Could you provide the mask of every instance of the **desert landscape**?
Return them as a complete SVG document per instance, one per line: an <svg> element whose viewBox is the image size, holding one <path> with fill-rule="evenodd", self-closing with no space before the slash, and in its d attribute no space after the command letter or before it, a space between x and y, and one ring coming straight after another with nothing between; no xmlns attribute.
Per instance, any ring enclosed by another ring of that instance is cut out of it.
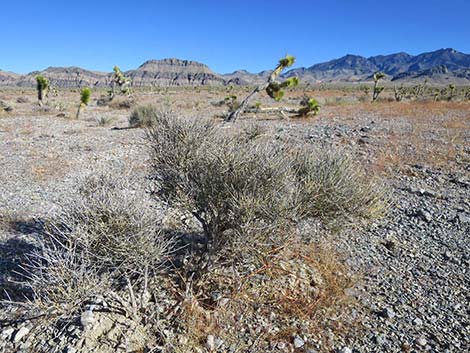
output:
<svg viewBox="0 0 470 353"><path fill-rule="evenodd" d="M470 56L449 48L415 56L404 54L367 58L349 56L307 68L288 69L296 58L287 56L270 70L253 75L243 70L221 76L200 63L177 59L149 60L136 70L101 73L78 68L52 68L23 75L0 71L0 352L465 352L470 349L468 308L470 271Z"/></svg>

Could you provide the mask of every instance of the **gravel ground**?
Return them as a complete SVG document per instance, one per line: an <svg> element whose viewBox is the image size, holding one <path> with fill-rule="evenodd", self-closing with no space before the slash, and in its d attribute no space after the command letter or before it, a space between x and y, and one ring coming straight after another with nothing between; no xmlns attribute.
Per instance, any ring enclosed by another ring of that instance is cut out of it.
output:
<svg viewBox="0 0 470 353"><path fill-rule="evenodd" d="M358 304L351 311L351 320L359 323L353 333L335 339L334 345L338 352L470 352L469 303L470 270L470 166L464 162L449 170L414 165L389 173L386 177L394 203L388 216L364 230L337 237L338 249L342 252L352 269L361 274L361 279L349 294L357 299ZM72 121L50 116L6 117L0 119L0 215L4 219L0 227L0 287L11 289L17 266L22 260L22 252L32 245L39 220L54 209L77 175L98 163L107 163L120 172L128 172L130 168L144 178L147 155L142 138L143 130L114 130L109 127L99 127L91 117L84 114L83 120ZM313 125L282 123L276 123L271 132L277 134L279 138L293 138L320 145L338 145L353 153L363 160L366 166L381 137L390 127L390 121L381 123L379 117L369 115L347 122L332 119ZM24 340L29 332L16 328L0 327L0 351L7 351L7 342ZM119 113L112 125L125 126L127 113ZM350 142L345 146L342 142L345 138Z"/></svg>

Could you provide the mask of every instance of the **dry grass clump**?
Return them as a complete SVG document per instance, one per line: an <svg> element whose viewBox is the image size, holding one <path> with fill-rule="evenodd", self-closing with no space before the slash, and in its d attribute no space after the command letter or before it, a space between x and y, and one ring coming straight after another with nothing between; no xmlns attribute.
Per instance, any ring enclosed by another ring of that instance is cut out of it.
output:
<svg viewBox="0 0 470 353"><path fill-rule="evenodd" d="M158 112L156 107L152 105L142 105L144 106L139 106L134 109L129 117L128 121L130 127L150 127L154 125L156 120L156 116Z"/></svg>
<svg viewBox="0 0 470 353"><path fill-rule="evenodd" d="M107 126L115 119L112 117L103 115L99 115L94 118L96 119L94 119L98 126L103 127Z"/></svg>
<svg viewBox="0 0 470 353"><path fill-rule="evenodd" d="M260 252L257 261L252 262L252 267L241 271L240 267L233 264L224 264L220 260L219 265L199 279L192 282L190 289L185 291L181 303L180 321L181 339L173 341L173 351L191 351L205 344L209 336L217 337L222 346L219 350L229 347L234 351L271 352L293 351L293 336L298 335L307 337L307 346L317 351L331 352L326 332L330 330L348 330L347 325L342 322L340 310L350 302L343 292L354 284L354 279L329 245L305 244L294 237L289 237L284 246Z"/></svg>
<svg viewBox="0 0 470 353"><path fill-rule="evenodd" d="M47 228L47 233L53 241L63 246L71 244L79 251L85 252L97 269L107 269L128 275L142 274L147 267L151 270L158 268L168 246L160 233L159 228L142 197L131 187L130 180L118 178L105 172L84 177L77 189L78 197L68 200L67 205L57 219L49 224Z"/></svg>
<svg viewBox="0 0 470 353"><path fill-rule="evenodd" d="M366 176L361 166L356 163L348 156L326 151L320 155L307 153L303 151L297 154L293 162L293 168L298 184L295 202L300 218L311 217L330 220L341 220L342 218L346 221L352 218L362 217L367 218L378 218L386 212L387 204L384 187L374 179Z"/></svg>
<svg viewBox="0 0 470 353"><path fill-rule="evenodd" d="M150 292L160 286L158 278L173 242L162 233L142 194L132 187L132 180L117 177L106 171L82 177L76 189L76 195L65 200L59 213L46 222L38 250L29 255L30 262L23 267L28 277L24 284L31 290L32 296L29 300L24 317L39 318L37 329L41 330L41 325L60 329L75 321L86 311L95 307L107 310L131 319L138 325L154 316L158 303L152 303Z"/></svg>

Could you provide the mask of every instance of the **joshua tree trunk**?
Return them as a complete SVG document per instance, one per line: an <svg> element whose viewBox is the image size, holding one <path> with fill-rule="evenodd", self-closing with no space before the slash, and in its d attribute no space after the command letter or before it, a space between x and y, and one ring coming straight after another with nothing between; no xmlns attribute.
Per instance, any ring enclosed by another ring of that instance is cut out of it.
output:
<svg viewBox="0 0 470 353"><path fill-rule="evenodd" d="M42 106L43 104L43 92L42 90L38 90L38 100L39 106Z"/></svg>
<svg viewBox="0 0 470 353"><path fill-rule="evenodd" d="M47 91L44 89L39 89L38 92L38 97L39 105L42 106L43 104L44 97L47 95Z"/></svg>
<svg viewBox="0 0 470 353"><path fill-rule="evenodd" d="M378 81L377 79L374 83L373 93L372 102L375 102L378 97Z"/></svg>
<svg viewBox="0 0 470 353"><path fill-rule="evenodd" d="M229 114L225 120L229 122L230 121L234 121L238 118L239 114L243 112L247 108L248 104L253 97L255 95L261 91L266 90L271 83L275 82L276 78L280 75L284 67L282 65L278 65L272 72L267 82L263 84L258 86L240 103L239 107Z"/></svg>
<svg viewBox="0 0 470 353"><path fill-rule="evenodd" d="M81 111L82 105L83 104L79 104L78 109L76 115L76 119L78 119Z"/></svg>

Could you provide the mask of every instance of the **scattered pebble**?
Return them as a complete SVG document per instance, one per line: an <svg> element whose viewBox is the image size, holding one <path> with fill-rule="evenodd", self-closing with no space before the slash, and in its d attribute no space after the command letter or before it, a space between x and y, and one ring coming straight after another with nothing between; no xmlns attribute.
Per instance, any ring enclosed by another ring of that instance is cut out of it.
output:
<svg viewBox="0 0 470 353"><path fill-rule="evenodd" d="M416 342L419 346L423 346L423 347L427 345L427 340L423 337L419 337L421 338L418 338Z"/></svg>
<svg viewBox="0 0 470 353"><path fill-rule="evenodd" d="M300 348L304 346L305 345L305 341L299 336L298 335L294 337L294 347L296 348Z"/></svg>

